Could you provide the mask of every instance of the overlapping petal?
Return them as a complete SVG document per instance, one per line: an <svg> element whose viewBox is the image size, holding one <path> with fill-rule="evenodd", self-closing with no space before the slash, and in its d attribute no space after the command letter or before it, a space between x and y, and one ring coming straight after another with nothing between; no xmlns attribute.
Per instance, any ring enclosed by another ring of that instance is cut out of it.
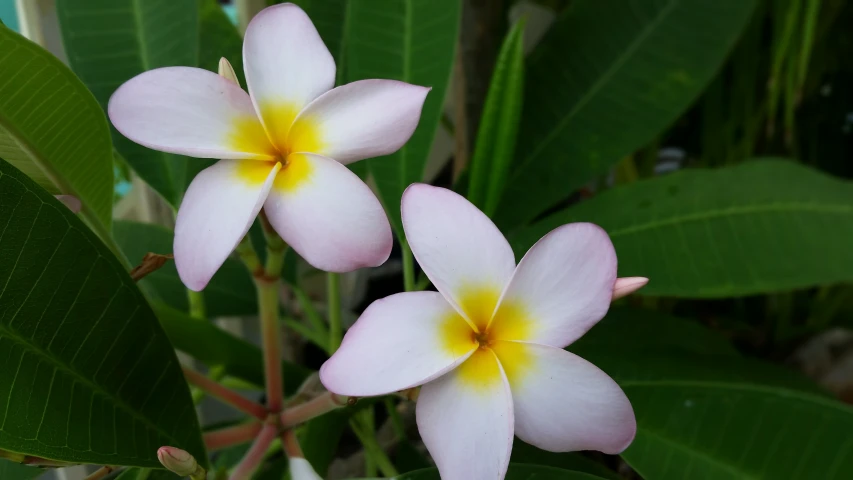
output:
<svg viewBox="0 0 853 480"><path fill-rule="evenodd" d="M257 117L248 94L238 86L214 73L202 69L186 67L166 67L145 72L124 83L110 98L108 113L113 124L120 133L137 143L156 150L202 158L233 159L273 159L277 153L269 141Z"/></svg>
<svg viewBox="0 0 853 480"><path fill-rule="evenodd" d="M422 387L417 403L416 410L418 428L422 438L438 467L442 480L497 480L503 478L508 466L513 439L513 427L514 423L512 399L508 383L493 353L485 349L480 349L458 368Z"/></svg>
<svg viewBox="0 0 853 480"><path fill-rule="evenodd" d="M540 239L528 252L519 264L501 300L501 305L494 321L498 322L510 319L523 322L525 327L518 338L507 338L502 335L503 339L528 341L562 348L579 338L605 315L611 302L616 275L616 255L612 244L606 232L596 225L588 223L575 223L559 227ZM512 314L503 311L511 308Z"/></svg>
<svg viewBox="0 0 853 480"><path fill-rule="evenodd" d="M348 331L338 351L320 369L320 379L327 389L339 395L358 396L380 395L421 385L445 373L463 361L478 347L470 338L466 345L452 334L471 330L438 292L407 292L390 296L372 303Z"/></svg>
<svg viewBox="0 0 853 480"><path fill-rule="evenodd" d="M336 161L315 154L291 154L275 182L264 208L271 224L287 243L309 263L319 269L332 272L345 272L364 267L378 266L385 262L390 254L393 241L390 226L382 206L369 188L351 171Z"/></svg>
<svg viewBox="0 0 853 480"><path fill-rule="evenodd" d="M179 209L176 220L174 246L175 263L181 279L188 288L198 291L204 288L211 278L247 232L264 203L281 164L269 162L222 160L198 174L189 186Z"/></svg>
<svg viewBox="0 0 853 480"><path fill-rule="evenodd" d="M418 123L425 98L430 89L398 81L371 79L358 81L335 88L325 93L308 105L298 116L289 133L288 146L292 152L311 152L332 158L344 164L367 158L385 155L395 152L410 138Z"/></svg>
<svg viewBox="0 0 853 480"><path fill-rule="evenodd" d="M247 85L255 106L272 141L284 151L289 128L299 112L310 102L334 86L336 70L334 60L308 16L298 6L287 3L266 8L253 17L246 30L243 46L243 56Z"/></svg>
<svg viewBox="0 0 853 480"><path fill-rule="evenodd" d="M524 441L545 450L558 452L584 450L595 450L611 454L622 452L632 441L636 432L636 423L631 404L619 386L607 375L589 362L567 351L550 346L512 342L498 342L494 350L505 367L512 391L515 419L515 434Z"/></svg>
<svg viewBox="0 0 853 480"><path fill-rule="evenodd" d="M501 233L489 218L464 198L449 190L422 184L414 184L404 192L402 200L402 220L407 239L419 264L439 291L474 324L483 329L493 313L497 300L513 273L515 262L513 251Z"/></svg>

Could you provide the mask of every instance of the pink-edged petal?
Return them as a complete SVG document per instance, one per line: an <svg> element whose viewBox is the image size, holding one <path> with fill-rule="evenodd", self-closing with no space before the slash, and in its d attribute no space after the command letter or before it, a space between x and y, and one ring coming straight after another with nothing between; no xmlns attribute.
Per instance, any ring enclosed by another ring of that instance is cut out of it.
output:
<svg viewBox="0 0 853 480"><path fill-rule="evenodd" d="M290 478L293 480L323 480L316 472L311 465L305 458L295 457L291 457L289 460L289 464Z"/></svg>
<svg viewBox="0 0 853 480"><path fill-rule="evenodd" d="M204 288L214 274L248 231L264 202L280 167L279 163L265 162L222 160L200 172L191 183L183 199L176 218L174 248L175 263L181 280L189 289L198 291Z"/></svg>
<svg viewBox="0 0 853 480"><path fill-rule="evenodd" d="M368 158L391 154L396 151L408 141L417 126L425 98L430 89L398 81L373 79L358 81L335 88L325 93L308 105L298 116L289 133L287 144L290 151L318 153L345 164Z"/></svg>
<svg viewBox="0 0 853 480"><path fill-rule="evenodd" d="M243 56L247 85L255 106L272 141L284 150L287 134L298 113L310 102L334 86L336 70L334 60L308 16L296 5L286 3L268 7L253 17L246 30L243 46Z"/></svg>
<svg viewBox="0 0 853 480"><path fill-rule="evenodd" d="M514 419L512 397L506 377L493 353L486 349L479 349L460 367L423 386L419 395L416 408L418 429L425 444L436 464L443 480L502 480L507 470L512 447Z"/></svg>
<svg viewBox="0 0 853 480"><path fill-rule="evenodd" d="M117 130L132 141L152 149L201 158L273 160L277 153L268 139L257 117L248 94L232 82L212 72L197 68L183 67L166 67L145 72L124 83L110 98L108 109L110 119Z"/></svg>
<svg viewBox="0 0 853 480"><path fill-rule="evenodd" d="M626 277L622 278L617 278L613 287L612 300L616 300L631 294L645 286L649 281L649 279L644 277Z"/></svg>
<svg viewBox="0 0 853 480"><path fill-rule="evenodd" d="M505 238L489 218L463 197L447 189L421 184L412 184L404 193L402 199L402 220L407 239L414 255L421 267L438 290L473 324L482 330L489 321L501 292L507 284L515 267L515 258L512 250Z"/></svg>
<svg viewBox="0 0 853 480"><path fill-rule="evenodd" d="M390 226L382 206L369 188L351 171L336 161L315 154L291 154L275 182L264 208L271 224L287 243L310 264L319 269L332 272L345 272L365 267L375 267L385 262L389 257L393 242Z"/></svg>
<svg viewBox="0 0 853 480"><path fill-rule="evenodd" d="M329 391L340 395L355 396L370 396L381 395L421 385L445 373L463 361L478 347L471 335L471 330L438 292L407 292L393 295L372 303L348 331L339 349L320 369L320 379Z"/></svg>
<svg viewBox="0 0 853 480"><path fill-rule="evenodd" d="M613 246L606 232L595 224L576 223L558 227L539 240L527 253L519 264L503 296L492 326L495 336L502 339L528 341L562 348L579 338L605 315L610 305L616 276L617 259ZM506 328L501 322L511 324L512 328Z"/></svg>
<svg viewBox="0 0 853 480"><path fill-rule="evenodd" d="M584 450L595 450L610 454L621 453L632 441L636 432L636 421L631 404L619 386L606 374L583 358L561 349L543 345L514 342L497 342L493 347L507 374L512 392L515 417L515 434L524 441L541 449L557 452Z"/></svg>

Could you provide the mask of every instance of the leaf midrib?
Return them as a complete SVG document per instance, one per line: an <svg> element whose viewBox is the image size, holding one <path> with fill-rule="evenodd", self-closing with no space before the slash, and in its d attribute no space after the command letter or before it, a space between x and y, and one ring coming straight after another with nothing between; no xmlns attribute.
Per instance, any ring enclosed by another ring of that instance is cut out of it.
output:
<svg viewBox="0 0 853 480"><path fill-rule="evenodd" d="M680 2L680 0L672 0L667 6L660 10L658 14L641 32L636 41L626 48L621 53L607 70L577 102L572 108L556 125L519 165L513 178L517 178L532 161L551 143L553 139L577 113L580 109L586 105L598 92L622 67L635 52L642 46L649 36Z"/></svg>
<svg viewBox="0 0 853 480"><path fill-rule="evenodd" d="M766 213L784 213L799 212L841 214L853 214L853 205L841 204L824 204L793 202L784 202L759 205L736 206L709 210L696 213L677 215L667 218L639 224L608 232L611 238L679 224L732 216Z"/></svg>

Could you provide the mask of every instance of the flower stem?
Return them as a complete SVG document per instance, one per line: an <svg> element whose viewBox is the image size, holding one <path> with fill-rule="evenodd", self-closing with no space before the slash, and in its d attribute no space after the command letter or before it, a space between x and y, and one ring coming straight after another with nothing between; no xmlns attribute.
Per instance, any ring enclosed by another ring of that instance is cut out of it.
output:
<svg viewBox="0 0 853 480"><path fill-rule="evenodd" d="M372 411L370 410L363 410L350 420L350 425L353 431L359 439L364 449L366 457L370 457L385 477L394 477L398 476L398 472L389 458L378 443L373 428L372 421L364 421L372 419L368 416Z"/></svg>
<svg viewBox="0 0 853 480"><path fill-rule="evenodd" d="M184 375L189 382L202 390L239 410L252 416L262 421L266 419L268 413L265 407L249 400L236 392L221 385L212 379L188 367L182 367Z"/></svg>
<svg viewBox="0 0 853 480"><path fill-rule="evenodd" d="M197 319L205 319L206 315L205 302L203 293L187 289L189 308L189 313L192 318Z"/></svg>
<svg viewBox="0 0 853 480"><path fill-rule="evenodd" d="M229 478L232 480L244 480L250 478L252 474L262 462L270 445L277 435L277 429L275 425L271 424L265 424L245 455L232 472Z"/></svg>
<svg viewBox="0 0 853 480"><path fill-rule="evenodd" d="M328 353L331 355L339 348L342 336L341 315L340 277L337 273L327 273L327 295L329 326Z"/></svg>
<svg viewBox="0 0 853 480"><path fill-rule="evenodd" d="M235 445L245 443L256 437L263 427L262 423L254 421L252 422L204 433L203 439L206 449L210 451L218 450Z"/></svg>
<svg viewBox="0 0 853 480"><path fill-rule="evenodd" d="M288 457L293 457L304 458L304 454L299 443L294 431L295 430L285 430L281 435L282 448Z"/></svg>
<svg viewBox="0 0 853 480"><path fill-rule="evenodd" d="M415 280L414 259L411 249L406 241L401 241L404 282L404 290L408 292L416 290Z"/></svg>
<svg viewBox="0 0 853 480"><path fill-rule="evenodd" d="M238 256L252 275L255 277L262 276L264 272L263 266L261 264L258 255L251 242L250 236L247 234L238 245L235 250Z"/></svg>
<svg viewBox="0 0 853 480"><path fill-rule="evenodd" d="M102 479L114 471L116 467L108 466L104 466L93 473L84 478L84 480L98 480Z"/></svg>
<svg viewBox="0 0 853 480"><path fill-rule="evenodd" d="M280 415L281 425L283 429L289 429L300 424L329 412L347 405L350 397L337 395L330 392L325 392L319 396L306 402L284 410Z"/></svg>
<svg viewBox="0 0 853 480"><path fill-rule="evenodd" d="M283 408L283 382L281 368L282 351L281 346L281 335L279 323L279 279L272 281L257 281L258 296L264 364L267 405L269 411L276 413Z"/></svg>

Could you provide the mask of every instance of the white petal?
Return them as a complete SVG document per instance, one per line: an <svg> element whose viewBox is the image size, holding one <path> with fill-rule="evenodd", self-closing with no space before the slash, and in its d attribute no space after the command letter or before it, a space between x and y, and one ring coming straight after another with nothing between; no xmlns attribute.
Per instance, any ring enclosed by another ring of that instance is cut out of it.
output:
<svg viewBox="0 0 853 480"><path fill-rule="evenodd" d="M507 381L493 353L485 349L480 349L460 367L421 388L416 407L417 423L422 438L436 464L443 480L502 480L508 467L512 445L514 424L512 398Z"/></svg>
<svg viewBox="0 0 853 480"><path fill-rule="evenodd" d="M323 480L316 472L311 465L305 458L295 457L290 457L289 462L290 478L293 480Z"/></svg>
<svg viewBox="0 0 853 480"><path fill-rule="evenodd" d="M621 389L609 376L587 361L567 351L554 347L516 342L497 342L492 347L500 359L509 380L512 392L515 416L515 433L522 440L541 449L557 452L584 450L596 450L610 454L616 454L624 450L632 441L636 432L636 423L631 404Z"/></svg>
<svg viewBox="0 0 853 480"><path fill-rule="evenodd" d="M261 208L280 168L280 164L268 162L222 160L200 172L191 183L180 206L176 220L174 246L175 263L181 279L188 288L198 291L204 288L211 278L247 232Z"/></svg>
<svg viewBox="0 0 853 480"><path fill-rule="evenodd" d="M372 192L354 173L336 161L315 154L291 154L287 160L287 164L278 175L264 208L272 225L285 241L311 265L322 270L334 272L345 272L365 267L375 267L385 262L390 254L393 242L390 226L381 205Z"/></svg>
<svg viewBox="0 0 853 480"><path fill-rule="evenodd" d="M340 395L357 396L370 396L381 395L421 385L445 373L463 361L478 347L472 336L472 330L438 292L407 292L390 296L372 303L348 331L339 349L320 369L320 379L329 391Z"/></svg>
<svg viewBox="0 0 853 480"><path fill-rule="evenodd" d="M587 223L576 223L559 227L540 239L527 253L519 264L501 301L501 305L493 321L493 334L496 338L528 341L562 348L579 338L605 315L611 302L616 275L616 254L608 235L598 226Z"/></svg>
<svg viewBox="0 0 853 480"><path fill-rule="evenodd" d="M515 266L514 254L507 241L489 218L464 198L449 190L422 184L413 184L405 191L402 198L402 220L407 239L418 263L439 291L475 325L482 330L490 319L500 295L510 278Z"/></svg>
<svg viewBox="0 0 853 480"><path fill-rule="evenodd" d="M246 30L243 46L243 56L247 85L255 106L271 139L284 150L288 130L298 113L310 102L334 86L336 72L334 60L305 12L296 5L286 3L266 8L253 17Z"/></svg>
<svg viewBox="0 0 853 480"><path fill-rule="evenodd" d="M430 89L393 80L372 80L357 81L328 91L312 102L300 113L290 131L287 143L290 151L315 153L329 157L345 164L364 159L390 154L396 151L408 141L417 126L425 98Z"/></svg>
<svg viewBox="0 0 853 480"><path fill-rule="evenodd" d="M202 158L235 159L273 159L277 153L267 137L257 117L248 94L238 86L217 74L202 69L186 67L166 67L145 72L124 83L110 98L108 109L110 119L117 130L132 141L152 149Z"/></svg>

